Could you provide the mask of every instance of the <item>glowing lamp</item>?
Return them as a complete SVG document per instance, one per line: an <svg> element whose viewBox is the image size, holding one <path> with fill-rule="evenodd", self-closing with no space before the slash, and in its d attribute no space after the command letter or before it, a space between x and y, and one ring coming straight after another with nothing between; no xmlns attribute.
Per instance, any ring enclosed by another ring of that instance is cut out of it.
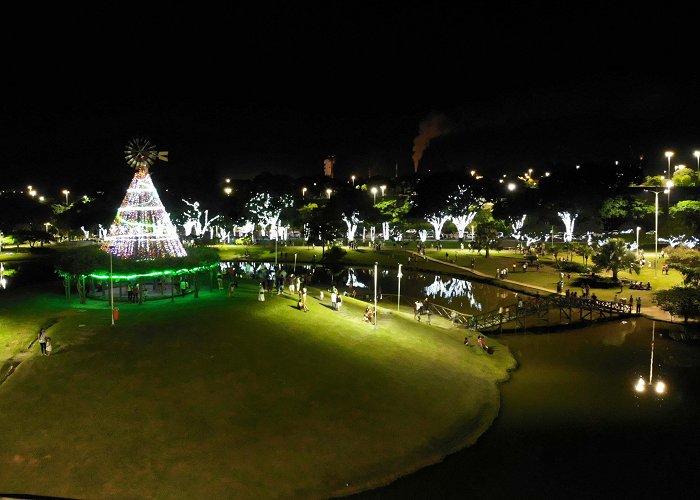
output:
<svg viewBox="0 0 700 500"><path fill-rule="evenodd" d="M646 387L646 384L643 377L640 376L640 377L636 384L635 385L635 390L640 393L644 392Z"/></svg>

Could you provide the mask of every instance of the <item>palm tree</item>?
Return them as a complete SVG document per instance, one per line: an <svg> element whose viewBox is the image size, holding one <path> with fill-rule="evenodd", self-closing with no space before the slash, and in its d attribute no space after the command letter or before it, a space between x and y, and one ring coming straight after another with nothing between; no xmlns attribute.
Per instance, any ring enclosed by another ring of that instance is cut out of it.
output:
<svg viewBox="0 0 700 500"><path fill-rule="evenodd" d="M640 266L637 260L635 253L627 249L625 240L612 238L598 249L598 252L593 255L592 260L598 269L608 270L612 271L612 280L618 281L618 271L621 269L629 269L634 270L638 275L640 272Z"/></svg>

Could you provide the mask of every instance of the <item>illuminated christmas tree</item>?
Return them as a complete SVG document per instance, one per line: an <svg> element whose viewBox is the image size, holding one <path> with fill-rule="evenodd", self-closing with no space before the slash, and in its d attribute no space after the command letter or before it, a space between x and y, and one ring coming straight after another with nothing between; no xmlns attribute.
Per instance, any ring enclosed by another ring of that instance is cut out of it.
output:
<svg viewBox="0 0 700 500"><path fill-rule="evenodd" d="M102 249L118 257L141 260L171 257L183 257L187 255L174 226L160 199L149 172L149 168L158 158L167 162L167 152L157 152L154 145L144 139L133 139L126 145L125 156L127 161L136 171L103 245Z"/></svg>

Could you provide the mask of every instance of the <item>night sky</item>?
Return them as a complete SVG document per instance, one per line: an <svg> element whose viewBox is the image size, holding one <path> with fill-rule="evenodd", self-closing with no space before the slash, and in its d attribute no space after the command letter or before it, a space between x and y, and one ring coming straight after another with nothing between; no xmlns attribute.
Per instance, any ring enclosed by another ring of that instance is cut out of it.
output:
<svg viewBox="0 0 700 500"><path fill-rule="evenodd" d="M188 37L162 38L163 27L143 39L122 35L118 44L103 45L100 60L83 53L71 58L49 45L54 64L48 68L10 53L6 74L21 75L0 101L0 144L3 152L0 188L33 184L46 191L54 187L90 191L125 186L132 174L123 159L123 147L131 137L144 137L169 152L170 162L157 164L153 170L155 182L178 186L194 183L218 185L223 177L249 178L263 172L284 173L295 177L321 174L324 157L335 155L337 177L407 174L414 172L414 140L424 131L419 172L475 169L484 175L565 169L577 164L606 167L615 160L630 161L644 155L645 174L659 174L665 166L664 150L676 150L675 163L693 164L692 150L700 149L700 94L692 61L673 58L675 52L665 53L663 63L647 51L652 44L663 53L663 32L647 30L664 17L664 12L624 12L622 17L583 6L559 7L556 13L541 3L495 9L481 5L425 9L420 2L387 2L369 9L365 5L301 9L268 5L218 13L168 14L162 24L171 32L217 14L222 18L205 31L201 26ZM110 28L88 24L88 35Z"/></svg>

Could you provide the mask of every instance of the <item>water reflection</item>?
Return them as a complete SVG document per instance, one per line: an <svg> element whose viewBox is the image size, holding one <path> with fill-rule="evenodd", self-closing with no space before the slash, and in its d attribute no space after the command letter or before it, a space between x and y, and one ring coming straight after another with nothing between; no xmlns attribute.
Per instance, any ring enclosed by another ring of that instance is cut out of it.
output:
<svg viewBox="0 0 700 500"><path fill-rule="evenodd" d="M690 498L700 482L695 457L700 440L697 418L700 410L700 346L671 340L684 328L678 325L633 318L625 321L617 320L554 333L500 335L499 341L506 344L520 363L509 381L501 386L501 410L493 425L473 446L448 457L442 462L400 479L386 487L356 495L360 499L413 498L608 498L615 495L638 495L642 498ZM640 394L632 388L640 376L647 382L650 370L650 340L655 329L653 381L661 380L667 385L665 394L656 394L653 387Z"/></svg>

